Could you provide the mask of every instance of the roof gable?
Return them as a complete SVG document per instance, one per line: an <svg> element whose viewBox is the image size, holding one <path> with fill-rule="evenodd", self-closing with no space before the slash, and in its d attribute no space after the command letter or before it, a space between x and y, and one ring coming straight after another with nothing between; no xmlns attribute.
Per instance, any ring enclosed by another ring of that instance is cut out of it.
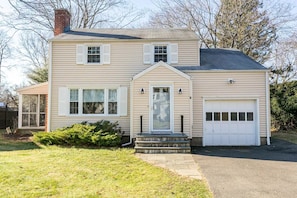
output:
<svg viewBox="0 0 297 198"><path fill-rule="evenodd" d="M144 70L133 77L132 79L135 80L143 76L149 72L157 68L162 66L184 78L188 80L192 79L191 78L190 76L182 72L162 61L159 61L159 62L152 66ZM165 73L164 75L166 75Z"/></svg>

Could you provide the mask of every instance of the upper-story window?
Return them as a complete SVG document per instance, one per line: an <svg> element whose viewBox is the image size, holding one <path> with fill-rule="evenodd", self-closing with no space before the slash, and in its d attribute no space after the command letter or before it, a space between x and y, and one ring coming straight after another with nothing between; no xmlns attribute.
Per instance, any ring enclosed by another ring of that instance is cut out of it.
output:
<svg viewBox="0 0 297 198"><path fill-rule="evenodd" d="M167 62L167 45L155 45L154 48L154 62L158 62L160 61Z"/></svg>
<svg viewBox="0 0 297 198"><path fill-rule="evenodd" d="M78 64L91 65L95 65L110 64L110 44L105 44L93 43L89 43L91 44L85 43L87 44L80 44L76 46L76 63Z"/></svg>
<svg viewBox="0 0 297 198"><path fill-rule="evenodd" d="M178 62L178 44L176 43L154 43L150 44L144 44L143 47L143 63L146 64L153 64L158 62L161 61L165 62L169 64L177 64Z"/></svg>
<svg viewBox="0 0 297 198"><path fill-rule="evenodd" d="M100 63L100 46L96 46L92 47L88 47L87 54L87 63Z"/></svg>

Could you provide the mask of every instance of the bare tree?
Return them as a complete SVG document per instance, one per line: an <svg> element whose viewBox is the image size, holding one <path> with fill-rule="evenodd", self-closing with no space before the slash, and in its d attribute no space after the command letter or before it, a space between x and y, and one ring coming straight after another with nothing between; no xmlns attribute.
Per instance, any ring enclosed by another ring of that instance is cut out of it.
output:
<svg viewBox="0 0 297 198"><path fill-rule="evenodd" d="M39 37L39 35L33 33L33 34L28 31L24 32L21 36L21 44L22 48L18 50L18 52L22 58L23 62L27 63L27 65L31 65L31 68L28 69L28 73L27 76L31 82L32 84L46 82L48 81L48 44L43 38Z"/></svg>
<svg viewBox="0 0 297 198"><path fill-rule="evenodd" d="M202 46L211 47L217 47L216 28L215 20L216 14L219 10L219 0L207 0L203 1L199 0L159 0L158 6L160 11L154 12L150 18L149 23L152 27L177 28L187 28L196 32L201 42Z"/></svg>
<svg viewBox="0 0 297 198"><path fill-rule="evenodd" d="M273 51L272 56L270 63L271 74L270 76L271 84L277 85L278 84L282 84L293 80L297 78L297 38L295 33L291 37L278 42L275 46Z"/></svg>
<svg viewBox="0 0 297 198"><path fill-rule="evenodd" d="M203 47L212 48L236 48L241 50L263 64L268 59L272 49L272 43L276 40L279 30L284 31L289 24L296 21L296 15L291 14L293 7L281 2L277 0L216 0L159 0L158 4L159 10L153 13L150 19L149 24L154 27L179 28L181 27L190 29L196 32Z"/></svg>
<svg viewBox="0 0 297 198"><path fill-rule="evenodd" d="M71 14L71 28L86 28L113 27L122 28L127 26L136 21L142 17L142 11L135 10L126 0L8 0L13 9L12 13L6 17L7 25L22 32L21 43L22 48L18 51L21 58L29 65L29 71L28 78L34 83L39 83L47 80L48 67L47 63L48 55L48 45L47 40L53 36L54 26L54 9L64 8L69 10Z"/></svg>
<svg viewBox="0 0 297 198"><path fill-rule="evenodd" d="M43 37L44 31L49 32L53 32L54 28L54 9L64 8L69 10L72 16L71 23L72 28L84 28L113 27L124 27L141 18L142 13L136 10L124 0L54 0L9 0L10 5L14 8L14 12L9 16L13 21L9 23L16 29L33 31Z"/></svg>
<svg viewBox="0 0 297 198"><path fill-rule="evenodd" d="M9 57L10 55L10 48L9 43L11 39L12 38L8 36L4 31L0 31L0 85L1 83L2 74L1 72L3 65L3 60Z"/></svg>

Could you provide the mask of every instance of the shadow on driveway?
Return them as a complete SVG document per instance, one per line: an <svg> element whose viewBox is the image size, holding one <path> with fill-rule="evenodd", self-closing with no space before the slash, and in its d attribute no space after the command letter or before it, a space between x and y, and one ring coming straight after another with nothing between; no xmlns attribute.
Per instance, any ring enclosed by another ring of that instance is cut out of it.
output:
<svg viewBox="0 0 297 198"><path fill-rule="evenodd" d="M238 147L234 146L228 147L196 147L192 148L192 154L196 154L210 156L224 157L235 158L239 158L256 159L263 160L284 161L297 162L297 145L283 140L275 139L271 139L271 145L258 146L252 147Z"/></svg>

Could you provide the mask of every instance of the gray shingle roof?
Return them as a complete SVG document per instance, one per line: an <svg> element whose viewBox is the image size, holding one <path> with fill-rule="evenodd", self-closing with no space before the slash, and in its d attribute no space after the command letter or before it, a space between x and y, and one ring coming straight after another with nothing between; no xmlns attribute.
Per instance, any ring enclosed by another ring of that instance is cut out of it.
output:
<svg viewBox="0 0 297 198"><path fill-rule="evenodd" d="M182 66L176 67L177 69L182 70L267 70L267 68L266 68L259 63L255 61L251 58L240 51L236 50L228 49L200 49L200 66Z"/></svg>
<svg viewBox="0 0 297 198"><path fill-rule="evenodd" d="M163 40L198 40L197 35L192 31L185 29L147 29L149 28L143 29L116 29L110 28L106 29L75 29L61 34L53 38L54 41L59 40L64 40L62 41L69 40L113 40L134 39Z"/></svg>

